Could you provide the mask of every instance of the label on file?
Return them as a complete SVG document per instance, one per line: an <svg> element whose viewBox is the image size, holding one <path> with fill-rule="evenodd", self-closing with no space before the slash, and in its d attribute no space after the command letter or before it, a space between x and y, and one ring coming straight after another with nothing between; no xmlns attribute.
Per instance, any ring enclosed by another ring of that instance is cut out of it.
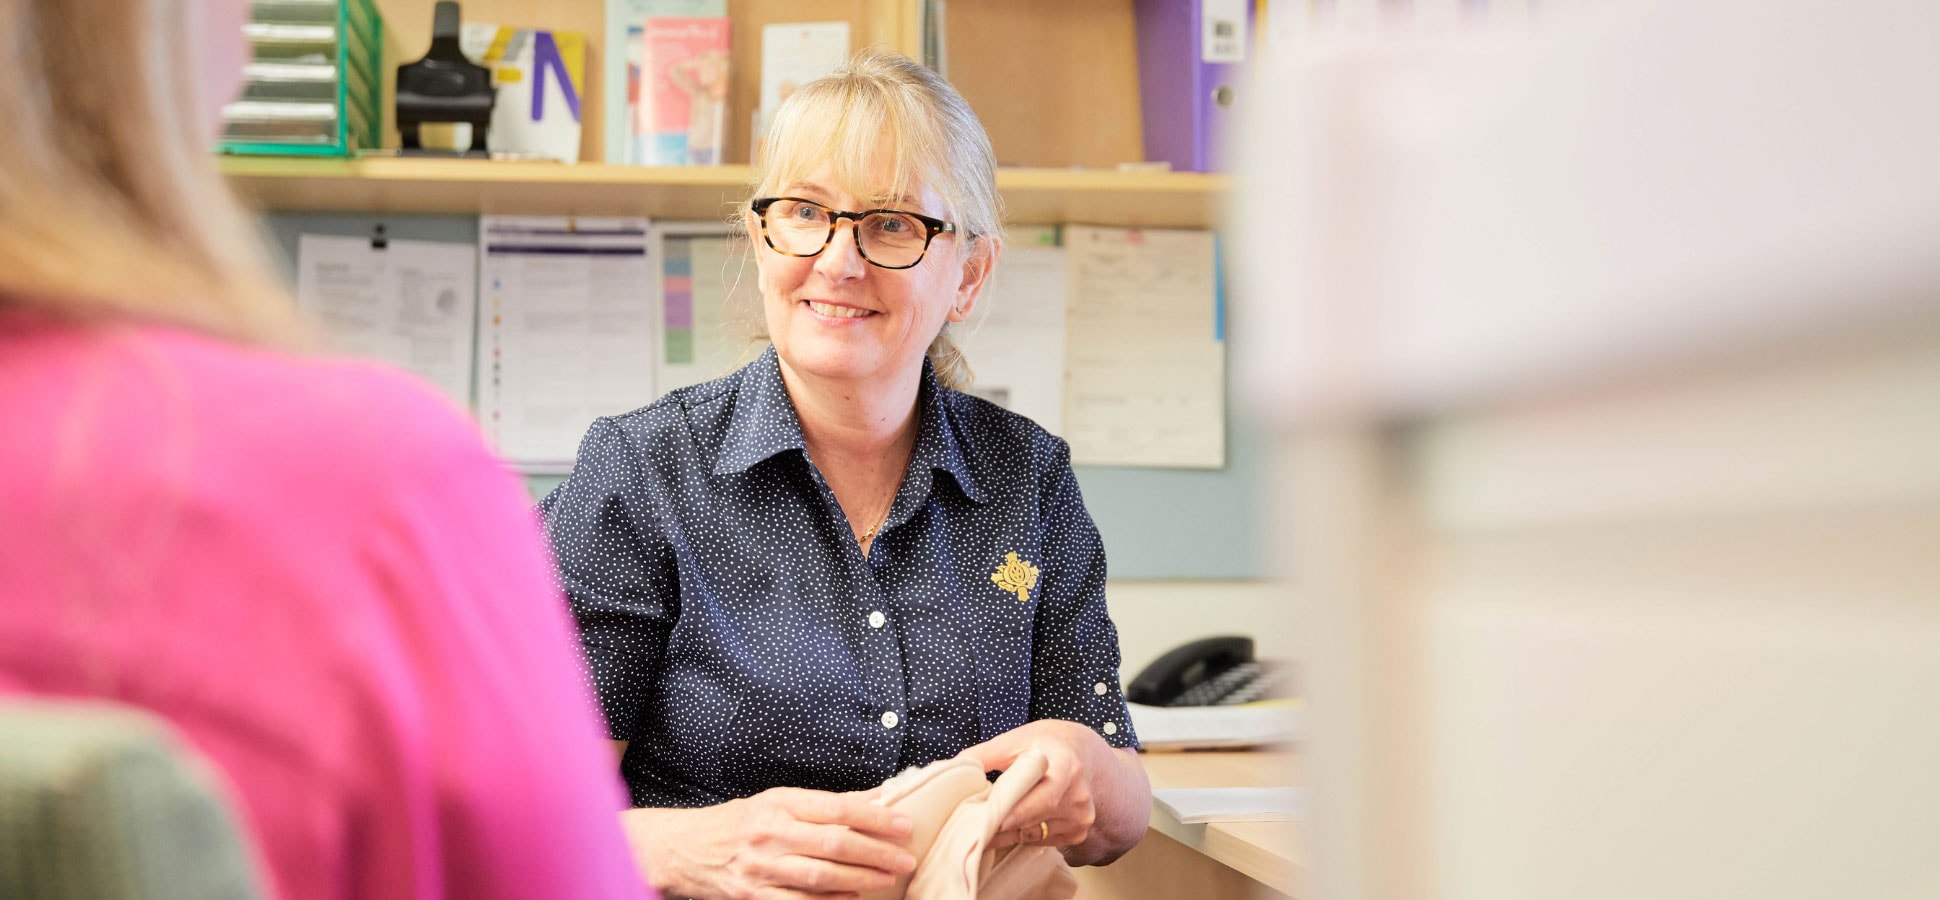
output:
<svg viewBox="0 0 1940 900"><path fill-rule="evenodd" d="M1199 0L1201 7L1202 37L1202 61L1206 63L1244 63L1247 41L1247 0Z"/></svg>

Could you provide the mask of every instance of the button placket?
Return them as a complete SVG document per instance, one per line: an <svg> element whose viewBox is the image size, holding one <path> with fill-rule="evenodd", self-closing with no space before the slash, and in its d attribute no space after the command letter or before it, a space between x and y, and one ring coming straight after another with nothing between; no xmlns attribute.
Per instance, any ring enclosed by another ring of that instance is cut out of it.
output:
<svg viewBox="0 0 1940 900"><path fill-rule="evenodd" d="M858 654L866 666L867 678L881 712L877 718L877 723L895 746L900 746L903 734L901 710L906 707L907 700L900 646L893 629L887 628L886 600L880 574L873 553L858 572L855 596L857 615L867 627L861 629Z"/></svg>

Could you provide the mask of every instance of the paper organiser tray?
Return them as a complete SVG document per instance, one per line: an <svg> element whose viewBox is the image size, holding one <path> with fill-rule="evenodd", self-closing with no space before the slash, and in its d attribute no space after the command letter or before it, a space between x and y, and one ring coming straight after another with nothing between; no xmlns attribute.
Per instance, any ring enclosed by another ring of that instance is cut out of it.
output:
<svg viewBox="0 0 1940 900"><path fill-rule="evenodd" d="M245 84L240 98L224 107L224 130L221 148L224 153L343 156L379 146L381 115L380 59L383 21L370 0L254 0L244 32L250 44L252 61L245 67Z"/></svg>

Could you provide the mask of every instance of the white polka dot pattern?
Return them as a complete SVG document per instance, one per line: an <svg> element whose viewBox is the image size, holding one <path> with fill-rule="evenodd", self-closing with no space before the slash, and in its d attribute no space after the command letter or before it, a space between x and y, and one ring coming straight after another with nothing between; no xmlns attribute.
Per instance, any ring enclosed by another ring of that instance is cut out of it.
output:
<svg viewBox="0 0 1940 900"><path fill-rule="evenodd" d="M725 379L676 391L644 409L596 422L585 439L573 474L539 505L581 635L588 675L613 738L632 741L622 768L636 806L701 806L783 785L857 791L1033 720L1053 717L1087 724L1115 747L1137 747L1121 697L1093 687L1117 679L1120 649L1104 600L1104 551L1081 497L1064 442L993 404L937 386L926 363L917 448L884 528L864 558L833 495L804 453L800 427L772 351ZM1022 601L991 578L1013 552L1041 575Z"/></svg>

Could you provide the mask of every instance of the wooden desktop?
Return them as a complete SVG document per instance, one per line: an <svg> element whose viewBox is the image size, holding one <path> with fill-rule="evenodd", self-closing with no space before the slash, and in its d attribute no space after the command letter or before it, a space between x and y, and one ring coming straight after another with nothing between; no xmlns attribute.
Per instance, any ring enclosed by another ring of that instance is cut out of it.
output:
<svg viewBox="0 0 1940 900"><path fill-rule="evenodd" d="M1277 900L1301 897L1307 864L1300 824L1288 822L1261 822L1184 825L1155 807L1147 835L1135 849L1111 865L1077 869L1081 900L1163 900L1180 897L1195 900ZM1301 761L1297 753L1282 751L1150 752L1140 755L1154 788L1287 785L1297 783Z"/></svg>

